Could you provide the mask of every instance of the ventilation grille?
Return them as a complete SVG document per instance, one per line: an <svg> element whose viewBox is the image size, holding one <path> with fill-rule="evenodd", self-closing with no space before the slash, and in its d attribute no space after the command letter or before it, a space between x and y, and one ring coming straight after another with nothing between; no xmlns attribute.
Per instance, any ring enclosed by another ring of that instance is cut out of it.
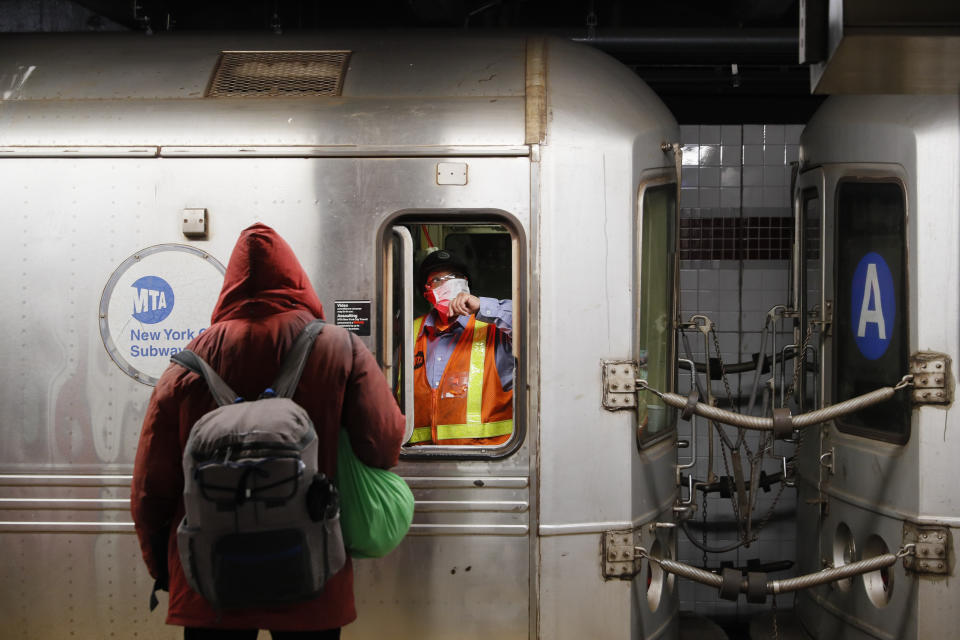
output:
<svg viewBox="0 0 960 640"><path fill-rule="evenodd" d="M285 97L308 96L340 96L347 62L351 52L347 51L222 51L206 97Z"/></svg>

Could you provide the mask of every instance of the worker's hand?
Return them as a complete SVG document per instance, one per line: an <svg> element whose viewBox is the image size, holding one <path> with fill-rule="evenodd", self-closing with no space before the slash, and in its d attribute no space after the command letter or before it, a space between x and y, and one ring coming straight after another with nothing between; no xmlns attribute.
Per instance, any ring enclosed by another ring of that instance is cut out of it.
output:
<svg viewBox="0 0 960 640"><path fill-rule="evenodd" d="M462 315L470 315L476 313L480 307L480 301L478 297L465 292L460 292L450 303L450 318Z"/></svg>

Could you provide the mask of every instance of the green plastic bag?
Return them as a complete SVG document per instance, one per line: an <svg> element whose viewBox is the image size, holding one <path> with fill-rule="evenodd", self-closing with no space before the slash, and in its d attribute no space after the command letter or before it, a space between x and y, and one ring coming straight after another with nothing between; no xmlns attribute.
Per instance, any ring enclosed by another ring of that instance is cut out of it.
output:
<svg viewBox="0 0 960 640"><path fill-rule="evenodd" d="M341 429L339 435L336 483L340 494L341 506L340 522L345 546L353 558L371 558L384 556L397 546L407 533L412 521L414 509L414 497L406 482L398 475L389 471L367 466L354 455L347 432Z"/></svg>

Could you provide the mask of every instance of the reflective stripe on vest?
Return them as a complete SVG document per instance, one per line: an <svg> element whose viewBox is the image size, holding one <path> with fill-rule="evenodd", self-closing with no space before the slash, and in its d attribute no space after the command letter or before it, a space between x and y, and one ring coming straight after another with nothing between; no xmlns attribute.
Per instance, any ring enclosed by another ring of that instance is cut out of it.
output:
<svg viewBox="0 0 960 640"><path fill-rule="evenodd" d="M513 430L513 419L484 423L482 417L482 408L486 354L486 347L488 324L474 318L473 336L470 348L469 371L466 405L466 423L460 424L436 425L437 440L480 438L489 438L511 434ZM431 440L431 426L416 427L409 441L414 444ZM420 317L414 321L414 338L419 340L424 318Z"/></svg>
<svg viewBox="0 0 960 640"><path fill-rule="evenodd" d="M411 437L408 441L408 443L415 444L417 443L431 440L431 426L415 427Z"/></svg>
<svg viewBox="0 0 960 640"><path fill-rule="evenodd" d="M438 439L441 440L465 438L483 438L500 436L512 433L513 427L513 420L497 421L499 422L459 425L437 425L437 431Z"/></svg>

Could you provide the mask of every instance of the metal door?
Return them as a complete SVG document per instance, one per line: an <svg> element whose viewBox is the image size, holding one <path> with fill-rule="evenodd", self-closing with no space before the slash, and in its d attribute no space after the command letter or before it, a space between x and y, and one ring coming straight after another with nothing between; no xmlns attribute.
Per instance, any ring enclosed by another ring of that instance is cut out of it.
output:
<svg viewBox="0 0 960 640"><path fill-rule="evenodd" d="M458 238L496 234L500 240L497 262L491 264L489 253L472 257L471 293L485 296L482 271L501 271L509 275L499 294L514 301L513 348L516 359L514 390L514 437L501 447L406 445L398 471L413 489L417 502L413 525L405 541L385 559L355 562L359 621L347 630L348 637L470 637L526 638L529 634L531 600L530 595L531 496L530 447L526 434L525 387L526 366L523 310L525 229L516 215L508 210L484 208L447 209L412 207L394 213L383 228L380 242L384 297L382 343L389 356L385 362L388 378L393 380L408 417L408 433L412 433L414 361L413 316L425 313L419 284L413 280L414 267L424 258L423 243L428 240L440 248L452 248Z"/></svg>
<svg viewBox="0 0 960 640"><path fill-rule="evenodd" d="M907 231L906 191L902 170L896 167L836 165L802 174L798 183L795 201L801 221L821 217L820 253L822 296L816 316L823 330L820 397L825 404L834 404L882 386L894 386L908 370L910 310L908 306ZM912 460L910 397L902 391L885 403L839 418L804 436L800 451L800 497L798 515L798 558L802 574L898 550L902 540L905 519L916 512L917 461ZM915 622L910 581L900 564L799 594L797 603L801 619L815 638L910 637ZM807 299L806 312L812 311L814 300ZM802 293L808 296L812 290L808 282Z"/></svg>

